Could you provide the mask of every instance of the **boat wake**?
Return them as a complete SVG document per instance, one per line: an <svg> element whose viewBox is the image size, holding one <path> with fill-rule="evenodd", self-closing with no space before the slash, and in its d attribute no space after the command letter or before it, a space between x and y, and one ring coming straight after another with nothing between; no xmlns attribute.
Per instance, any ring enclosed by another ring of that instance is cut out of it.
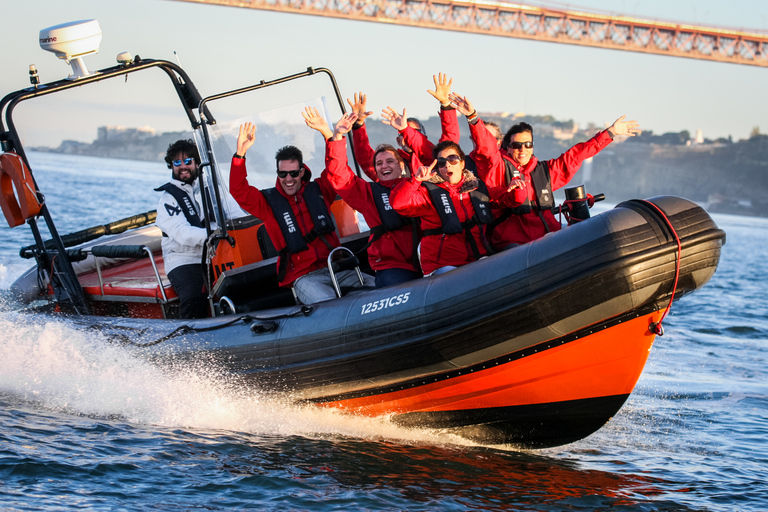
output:
<svg viewBox="0 0 768 512"><path fill-rule="evenodd" d="M0 391L5 401L23 402L36 407L72 415L149 425L196 430L223 430L256 434L285 436L296 435L317 438L347 436L371 440L389 439L413 443L474 445L470 441L429 429L407 429L394 425L385 418L369 418L345 414L336 410L290 404L287 396L266 395L236 385L212 366L199 362L171 369L160 368L138 357L125 347L109 343L100 333L80 331L61 321L40 321L31 316L6 315L0 321Z"/></svg>

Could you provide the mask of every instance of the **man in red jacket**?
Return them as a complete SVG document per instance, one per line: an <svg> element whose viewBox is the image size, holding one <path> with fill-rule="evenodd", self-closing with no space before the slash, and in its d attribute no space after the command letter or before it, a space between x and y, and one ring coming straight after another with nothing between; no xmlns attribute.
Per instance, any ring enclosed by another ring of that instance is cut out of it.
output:
<svg viewBox="0 0 768 512"><path fill-rule="evenodd" d="M491 243L499 250L535 240L550 232L560 230L561 226L552 213L554 205L553 191L568 184L580 167L583 161L593 156L610 144L615 136L633 136L640 132L637 121L625 121L623 116L618 119L607 129L599 132L589 140L575 145L555 159L540 162L533 154L533 128L526 122L517 123L508 130L499 149L496 139L488 132L468 98L453 94L451 98L458 111L467 116L471 137L477 149L474 153L479 177L485 181L494 199L494 190L502 190L505 185L511 187L523 184L523 193L516 204L507 201L503 210L494 210L495 221Z"/></svg>
<svg viewBox="0 0 768 512"><path fill-rule="evenodd" d="M278 281L282 287L292 286L298 300L305 305L335 298L336 296L327 266L327 258L331 251L340 245L330 213L330 207L336 196L335 191L328 180L326 172L312 182L309 167L304 165L301 151L292 145L282 148L276 153L277 177L275 188L260 190L248 184L246 176L245 154L255 141L255 126L249 122L241 125L237 142L237 153L233 156L230 174L230 192L241 207L249 213L263 220L271 240L279 252L278 265ZM341 287L360 286L356 271L346 270L335 274ZM373 286L373 278L363 273L367 286Z"/></svg>
<svg viewBox="0 0 768 512"><path fill-rule="evenodd" d="M377 176L375 182L369 182L355 175L347 163L347 150L345 134L349 132L358 116L354 113L345 114L336 125L332 134L326 121L315 108L307 107L303 113L306 124L321 133L326 141L326 168L327 176L337 193L353 208L362 214L371 231L368 249L368 257L371 267L376 273L375 280L377 288L394 285L421 277L421 273L415 248L418 243L418 230L411 219L402 217L391 207L390 198L392 188L402 181L405 165L400 155L394 147L387 145L380 146L374 154L373 161Z"/></svg>

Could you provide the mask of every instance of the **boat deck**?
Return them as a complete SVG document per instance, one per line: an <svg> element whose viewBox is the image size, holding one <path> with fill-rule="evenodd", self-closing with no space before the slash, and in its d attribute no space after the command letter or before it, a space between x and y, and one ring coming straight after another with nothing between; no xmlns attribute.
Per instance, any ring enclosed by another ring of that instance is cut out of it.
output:
<svg viewBox="0 0 768 512"><path fill-rule="evenodd" d="M160 284L149 259L133 260L109 267L101 269L101 280L99 276L99 272L95 270L79 275L79 280L85 292L94 300L110 300L106 297L136 298L138 302L147 298L154 302L163 301L163 295L160 290ZM152 255L168 300L177 297L165 273L162 253Z"/></svg>
<svg viewBox="0 0 768 512"><path fill-rule="evenodd" d="M149 318L164 318L168 316L167 306L172 303L178 303L178 297L170 283L164 270L164 261L161 253L155 253L152 260L148 258L130 260L106 267L85 272L77 276L96 314L109 314L128 311L133 316ZM155 267L151 264L154 260Z"/></svg>

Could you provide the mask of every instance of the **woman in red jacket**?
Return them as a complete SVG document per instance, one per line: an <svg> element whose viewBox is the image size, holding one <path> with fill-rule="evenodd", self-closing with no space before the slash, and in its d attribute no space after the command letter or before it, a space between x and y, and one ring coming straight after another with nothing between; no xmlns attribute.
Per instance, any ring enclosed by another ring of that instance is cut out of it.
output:
<svg viewBox="0 0 768 512"><path fill-rule="evenodd" d="M485 185L464 167L465 154L454 141L444 141L435 146L433 154L436 158L428 167L420 166L411 178L400 183L393 189L391 196L392 207L403 216L420 217L423 234L421 245L421 264L425 276L445 272L479 259L488 254L488 244L484 236L485 226L492 221L490 204Z"/></svg>
<svg viewBox="0 0 768 512"><path fill-rule="evenodd" d="M348 165L346 139L344 135L350 131L357 117L354 113L346 114L338 121L332 134L325 120L315 108L307 107L303 113L306 125L321 132L326 140L326 176L337 193L353 208L362 214L371 231L368 250L369 263L376 273L375 280L377 288L393 285L421 277L421 273L415 248L418 243L418 230L415 222L396 213L390 206L390 192L395 185L403 181L405 164L395 147L387 145L380 146L374 153L373 162L377 181L371 183L355 175Z"/></svg>
<svg viewBox="0 0 768 512"><path fill-rule="evenodd" d="M633 136L640 132L637 121L625 121L623 116L618 119L607 129L599 132L589 140L575 145L557 158L544 161L538 160L534 154L533 127L527 123L517 123L508 130L500 147L484 126L472 104L466 97L452 94L451 99L459 112L467 116L471 137L476 146L475 157L479 176L487 183L493 198L495 190L503 190L504 186L518 184L523 194L516 203L510 202L494 212L498 224L493 231L492 242L495 248L500 250L535 240L550 232L561 229L561 225L551 211L555 207L553 192L568 184L585 160L595 155L611 143L615 136Z"/></svg>

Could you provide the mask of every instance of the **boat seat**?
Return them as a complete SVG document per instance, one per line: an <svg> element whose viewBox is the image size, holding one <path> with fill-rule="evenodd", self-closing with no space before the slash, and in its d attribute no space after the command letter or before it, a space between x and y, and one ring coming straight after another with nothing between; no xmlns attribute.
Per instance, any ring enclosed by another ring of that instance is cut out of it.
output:
<svg viewBox="0 0 768 512"><path fill-rule="evenodd" d="M278 251L275 248L267 232L265 224L261 224L257 231L257 237L259 245L262 255L262 259L266 260L267 259L276 257L278 255Z"/></svg>
<svg viewBox="0 0 768 512"><path fill-rule="evenodd" d="M229 311L234 306L236 313L241 313L298 304L292 289L280 287L277 278L277 257L273 256L267 259L222 272L213 287L212 294L214 303L218 305L219 312ZM350 235L340 241L351 252L359 251L367 243L368 233ZM357 256L359 269L367 269L367 251L363 252ZM340 293L344 294L347 290L342 288Z"/></svg>
<svg viewBox="0 0 768 512"><path fill-rule="evenodd" d="M164 318L169 316L169 308L174 309L178 298L164 271L164 262L161 253L154 254L149 247L137 245L103 245L67 251L73 256L77 256L75 252L92 257L95 268L78 275L78 280L96 313L112 316L113 310L115 315L126 315L147 318ZM125 313L126 307L131 312ZM113 262L120 260L119 265ZM110 263L104 265L102 261Z"/></svg>
<svg viewBox="0 0 768 512"><path fill-rule="evenodd" d="M222 272L213 287L212 296L215 304L219 305L219 311L223 312L234 307L236 313L247 312L277 307L290 306L294 304L290 290L279 287L276 271L277 257L270 258Z"/></svg>

